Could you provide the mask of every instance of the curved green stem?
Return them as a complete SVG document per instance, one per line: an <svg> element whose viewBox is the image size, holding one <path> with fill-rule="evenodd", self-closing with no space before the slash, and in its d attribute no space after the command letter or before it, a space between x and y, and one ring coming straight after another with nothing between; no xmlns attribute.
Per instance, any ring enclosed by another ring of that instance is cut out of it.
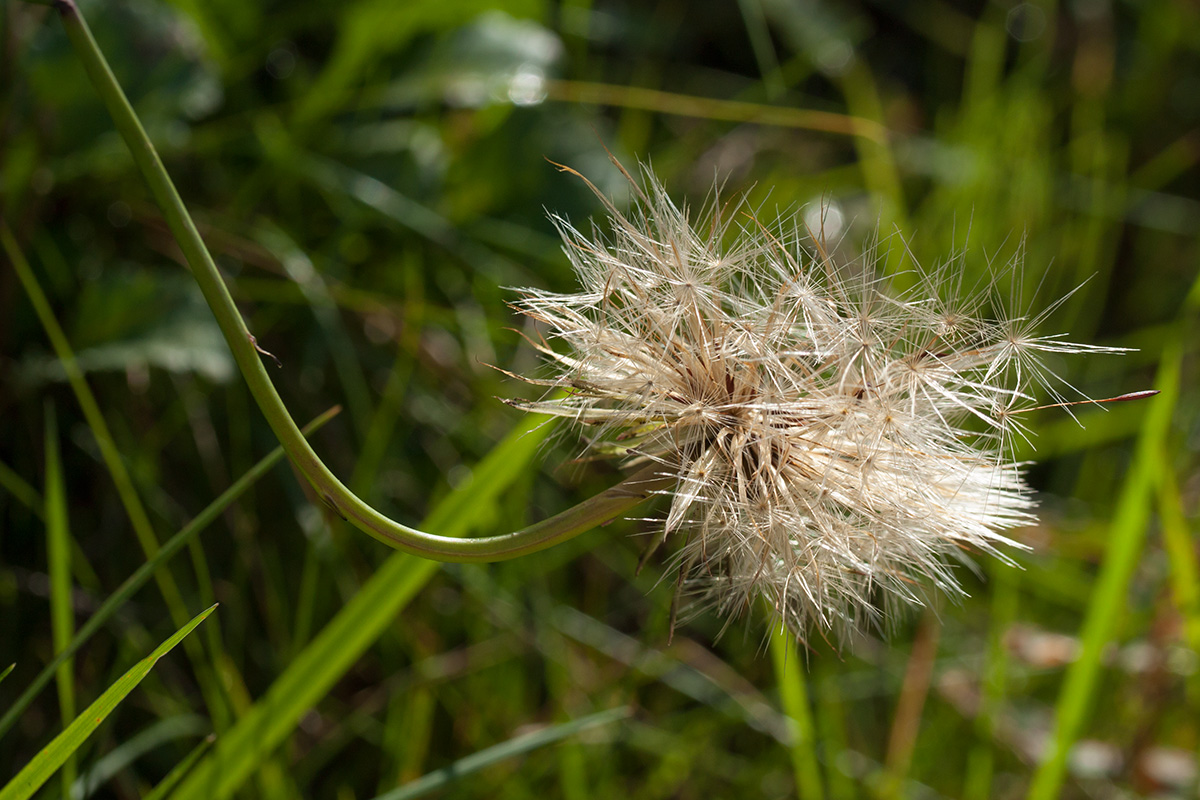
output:
<svg viewBox="0 0 1200 800"><path fill-rule="evenodd" d="M289 458L314 487L323 501L342 517L389 546L420 556L443 561L476 562L508 559L550 547L617 517L669 483L650 468L570 509L527 528L498 537L462 539L434 535L402 525L375 510L350 491L317 456L286 409L259 358L260 352L200 235L146 133L94 39L74 0L55 0L69 39L162 211L256 401Z"/></svg>

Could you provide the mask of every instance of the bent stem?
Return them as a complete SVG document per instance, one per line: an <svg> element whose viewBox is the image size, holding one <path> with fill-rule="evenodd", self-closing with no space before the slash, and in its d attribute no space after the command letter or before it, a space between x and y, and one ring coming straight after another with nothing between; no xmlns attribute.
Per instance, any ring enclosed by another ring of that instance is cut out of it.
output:
<svg viewBox="0 0 1200 800"><path fill-rule="evenodd" d="M474 562L505 560L553 546L619 516L671 482L649 467L611 488L570 509L524 529L495 537L463 539L434 535L400 524L375 510L347 488L316 455L287 410L260 360L259 350L198 231L139 120L94 39L74 0L56 0L53 4L60 15L70 41L145 179L207 302L256 401L287 455L328 506L355 526L396 549L439 561Z"/></svg>

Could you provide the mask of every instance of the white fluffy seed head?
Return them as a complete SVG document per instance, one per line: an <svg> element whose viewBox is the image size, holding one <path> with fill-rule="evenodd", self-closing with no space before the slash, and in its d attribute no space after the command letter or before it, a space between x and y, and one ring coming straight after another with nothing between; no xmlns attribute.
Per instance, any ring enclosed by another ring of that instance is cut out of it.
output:
<svg viewBox="0 0 1200 800"><path fill-rule="evenodd" d="M961 595L952 564L980 552L1005 558L998 547L1022 547L1002 532L1034 522L1032 499L1012 454L1013 437L1024 436L1018 413L1061 382L1042 360L1044 354L1115 351L1033 334L1038 318L1011 316L996 321L980 318L988 293L964 294L957 261L931 271L915 270L913 287L899 293L868 264L844 265L832 261L820 236L814 238L795 220L767 231L751 214L713 202L697 221L675 204L647 169L644 187L630 178L637 200L625 214L600 195L610 215L611 233L584 235L564 219L555 218L581 287L568 295L525 289L515 307L541 324L549 341L539 347L555 367L553 396L517 406L570 419L585 429L592 453L657 464L674 482L661 534L686 539L677 554L684 596L733 618L760 598L802 639L814 629L839 637L890 618L892 606L923 602L926 586Z"/></svg>

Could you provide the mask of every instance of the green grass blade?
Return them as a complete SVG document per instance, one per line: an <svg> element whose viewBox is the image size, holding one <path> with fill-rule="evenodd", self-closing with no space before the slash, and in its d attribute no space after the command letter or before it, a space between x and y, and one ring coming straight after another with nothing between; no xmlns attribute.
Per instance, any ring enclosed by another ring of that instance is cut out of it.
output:
<svg viewBox="0 0 1200 800"><path fill-rule="evenodd" d="M809 685L813 687L812 695L815 707L816 729L824 756L826 768L825 775L828 782L827 796L833 800L855 800L860 794L856 780L840 765L850 750L847 729L847 705L842 696L842 665L825 660L817 673L809 675Z"/></svg>
<svg viewBox="0 0 1200 800"><path fill-rule="evenodd" d="M44 490L48 572L50 583L51 625L55 653L62 653L69 646L74 627L71 562L72 543L70 537L66 493L60 453L57 419L52 404L47 403L45 417L45 485ZM67 726L76 714L73 660L68 657L59 664L56 671L56 679L62 725ZM76 776L75 758L72 754L63 766L63 797L68 797Z"/></svg>
<svg viewBox="0 0 1200 800"><path fill-rule="evenodd" d="M2 462L0 462L0 487L6 491L19 501L40 518L44 512L44 503L37 490L22 478L19 474Z"/></svg>
<svg viewBox="0 0 1200 800"><path fill-rule="evenodd" d="M1200 567L1197 563L1194 539L1184 512L1184 501L1181 495L1176 476L1170 472L1171 459L1165 451L1160 456L1162 466L1158 489L1158 507L1164 547L1170 563L1169 578L1174 601L1183 619L1184 639L1193 650L1200 650Z"/></svg>
<svg viewBox="0 0 1200 800"><path fill-rule="evenodd" d="M854 138L865 189L885 204L881 209L883 226L893 223L905 228L903 222L907 215L905 198L893 152L888 141L859 135ZM841 88L850 115L884 125L882 104L874 76L866 63L860 61L854 63L841 77Z"/></svg>
<svg viewBox="0 0 1200 800"><path fill-rule="evenodd" d="M149 561L160 551L161 543L95 396L85 378L70 343L57 319L30 265L19 248L12 232L4 221L0 219L0 245L8 256L66 375L97 445L145 558ZM219 679L213 674L199 641L187 639L184 644L185 651L191 661L203 696L211 714L216 720L223 715ZM181 626L188 620L187 607L170 568L155 570L153 576L174 625Z"/></svg>
<svg viewBox="0 0 1200 800"><path fill-rule="evenodd" d="M155 532L94 395L77 363L74 352L61 326L56 319L46 296L7 225L0 223L0 243L8 256L68 379L114 483L143 552L151 559L160 546ZM186 617L182 596L169 572L155 575L176 624L181 624Z"/></svg>
<svg viewBox="0 0 1200 800"><path fill-rule="evenodd" d="M197 627L217 606L212 606L196 616L165 641L148 656L139 662L112 685L43 750L6 786L0 792L0 800L25 800L38 790L96 729L128 694L146 677L157 662Z"/></svg>
<svg viewBox="0 0 1200 800"><path fill-rule="evenodd" d="M216 740L216 734L210 734L170 771L167 776L148 793L141 800L163 800L171 794L179 783L191 770L201 757L205 755Z"/></svg>
<svg viewBox="0 0 1200 800"><path fill-rule="evenodd" d="M438 568L437 563L406 555L390 557L355 596L272 684L266 695L225 733L212 754L205 758L184 781L173 796L179 800L186 798L224 798L236 791L292 732L305 712L321 699L382 633L394 618L394 613L407 604Z"/></svg>
<svg viewBox="0 0 1200 800"><path fill-rule="evenodd" d="M350 485L355 492L364 493L368 491L373 477L378 474L394 432L403 412L402 404L413 370L414 358L405 355L405 348L400 348L378 402L352 474ZM420 331L422 324L422 304L417 302L412 305L410 329ZM409 345L415 353L417 345Z"/></svg>
<svg viewBox="0 0 1200 800"><path fill-rule="evenodd" d="M767 98L776 103L784 94L786 87L766 20L761 0L739 0L739 6L747 34L751 44L751 48L758 66Z"/></svg>
<svg viewBox="0 0 1200 800"><path fill-rule="evenodd" d="M0 683L15 669L15 661L1 671L0 672Z"/></svg>
<svg viewBox="0 0 1200 800"><path fill-rule="evenodd" d="M365 373L341 317L339 308L322 275L304 251L282 230L269 222L262 222L256 232L257 241L276 256L288 276L299 288L324 334L325 344L346 400L348 414L360 442L366 438L373 413L371 394Z"/></svg>
<svg viewBox="0 0 1200 800"><path fill-rule="evenodd" d="M1149 402L1145 424L1139 436L1136 452L1115 509L1107 553L1092 596L1080 636L1081 646L1079 656L1067 672L1057 705L1055 729L1047 756L1034 774L1029 793L1030 800L1052 800L1060 795L1069 753L1086 719L1100 672L1104 649L1113 636L1126 600L1128 586L1138 562L1149 525L1152 498L1156 481L1157 461L1168 435L1179 394L1183 352L1180 340L1174 338L1164 351L1155 385L1161 394Z"/></svg>
<svg viewBox="0 0 1200 800"><path fill-rule="evenodd" d="M70 800L85 800L93 795L118 774L147 754L169 742L180 739L207 736L213 729L208 719L195 714L186 713L159 720L137 733L115 744L112 749L90 764L71 788Z"/></svg>
<svg viewBox="0 0 1200 800"><path fill-rule="evenodd" d="M131 597L149 580L156 570L190 542L232 503L283 457L283 447L278 447L260 461L203 510L188 524L163 545L155 556L144 563L112 593L79 630L68 646L46 666L0 719L0 738L7 732L55 673L56 669L69 658ZM315 432L338 413L339 409L335 407L316 418L304 430L307 435Z"/></svg>
<svg viewBox="0 0 1200 800"><path fill-rule="evenodd" d="M784 711L793 722L793 740L789 748L796 787L798 797L808 800L823 800L825 794L815 749L816 735L814 722L810 707L806 675L802 667L794 636L788 631L775 626L770 635L770 648Z"/></svg>
<svg viewBox="0 0 1200 800"><path fill-rule="evenodd" d="M302 716L317 703L379 637L438 569L439 563L400 553L391 556L274 682L267 692L221 739L213 753L203 759L173 794L174 800L221 800L237 791L269 755L291 735ZM474 469L472 479L445 497L427 518L422 527L447 536L463 536L490 514L498 496L519 476L535 453L549 430L543 418L530 418L512 432Z"/></svg>
<svg viewBox="0 0 1200 800"><path fill-rule="evenodd" d="M449 786L464 777L501 761L523 754L566 738L587 729L604 725L629 717L632 712L627 706L596 713L567 723L553 726L517 737L458 760L448 766L425 775L403 786L375 798L374 800L409 800Z"/></svg>

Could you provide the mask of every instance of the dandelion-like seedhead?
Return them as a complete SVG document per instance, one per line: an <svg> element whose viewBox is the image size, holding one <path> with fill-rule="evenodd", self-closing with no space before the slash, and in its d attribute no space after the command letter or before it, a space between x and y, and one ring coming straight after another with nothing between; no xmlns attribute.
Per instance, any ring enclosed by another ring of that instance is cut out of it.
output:
<svg viewBox="0 0 1200 800"><path fill-rule="evenodd" d="M999 547L1024 547L1003 533L1035 521L1033 500L1013 456L1013 440L1027 436L1018 416L1042 391L1061 401L1057 388L1065 383L1042 361L1046 354L1116 351L1033 333L1043 315L982 319L981 308L995 304L994 281L979 292L963 291L960 262L905 274L912 287L899 292L868 263L844 265L832 260L821 236L809 233L795 218L768 231L750 214L712 202L697 221L670 199L648 169L644 188L630 177L637 201L623 214L597 191L609 211L612 233L585 235L562 218L554 217L581 285L575 294L525 290L515 307L543 326L547 338L537 346L557 369L547 384L557 392L519 407L574 420L585 429L591 453L654 465L673 482L661 535L685 538L677 554L683 596L732 618L760 598L802 639L814 627L840 636L889 618L895 604L920 604L929 585L955 596L962 593L952 565L980 552L1008 560Z"/></svg>

